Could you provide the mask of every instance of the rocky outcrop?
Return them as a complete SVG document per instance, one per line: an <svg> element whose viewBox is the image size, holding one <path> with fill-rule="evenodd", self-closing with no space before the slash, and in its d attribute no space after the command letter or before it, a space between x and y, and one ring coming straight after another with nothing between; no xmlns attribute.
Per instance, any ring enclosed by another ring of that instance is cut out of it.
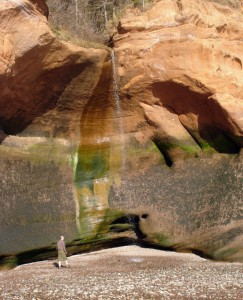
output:
<svg viewBox="0 0 243 300"><path fill-rule="evenodd" d="M133 128L140 128L140 134L134 134L134 138L143 144L152 139L163 155L165 163L172 168L158 167L159 161L148 170L125 180L121 190L124 197L112 198L111 202L114 207L125 208L139 216L140 227L147 240L180 249L196 249L218 259L241 260L242 250L242 225L240 209L242 205L242 155L238 155L243 143L243 133L242 64L243 58L242 54L243 18L240 11L213 1L167 0L156 2L151 9L143 13L132 10L119 22L118 33L114 36L116 61L119 78L119 84L124 115L129 115L133 104L134 121ZM141 163L136 167L141 170Z"/></svg>
<svg viewBox="0 0 243 300"><path fill-rule="evenodd" d="M75 238L78 231L76 219L79 214L74 179L75 154L79 143L80 120L83 109L100 79L103 63L106 59L108 51L99 49L83 48L58 40L49 28L47 20L48 10L44 1L1 1L0 8L0 144L1 190L0 194L1 210L0 232L1 238L0 255L5 254L17 253L51 244L62 231L70 240Z"/></svg>
<svg viewBox="0 0 243 300"><path fill-rule="evenodd" d="M0 34L1 48L1 57L0 72L1 82L0 86L1 92L1 102L0 125L3 131L7 134L16 134L21 132L37 118L47 112L56 108L61 110L65 104L64 93L72 83L73 80L82 74L85 79L80 87L84 92L75 93L75 97L83 97L79 102L84 102L84 94L92 93L93 84L99 79L99 75L98 71L95 79L93 75L96 71L101 69L100 62L105 59L107 52L94 49L86 49L78 47L69 43L65 43L58 40L51 31L48 26L46 17L41 14L39 10L44 11L47 15L47 9L44 1L10 1L1 3L1 30ZM71 115L70 119L76 118ZM73 106L69 102L68 106Z"/></svg>
<svg viewBox="0 0 243 300"><path fill-rule="evenodd" d="M180 140L187 143L189 147L198 152L198 146L203 149L209 145L218 152L233 153L238 152L243 142L242 136L243 130L242 115L243 111L242 96L242 58L240 38L243 34L242 15L237 11L214 2L198 1L158 1L150 11L136 16L133 11L125 18L120 21L119 34L115 36L116 52L122 97L124 102L132 101L138 103L144 111L144 115L154 130L153 136L163 138L170 148L181 148ZM170 133L173 121L176 135ZM168 154L173 156L173 152Z"/></svg>
<svg viewBox="0 0 243 300"><path fill-rule="evenodd" d="M40 0L31 0L31 4L32 2L35 6L37 10L38 10L47 17L48 17L49 13L47 3L46 5L46 1Z"/></svg>
<svg viewBox="0 0 243 300"><path fill-rule="evenodd" d="M54 253L54 243L62 233L68 242L70 254L116 243L125 243L129 241L194 252L217 259L242 261L242 151L243 116L242 97L242 16L238 10L211 1L173 0L156 1L150 9L144 12L129 10L121 21L114 39L114 49L109 58L107 50L83 48L58 40L49 29L46 17L48 13L42 1L11 1L0 5L0 54L0 127L1 210L0 227L0 255L15 254L20 263L33 258L42 259Z"/></svg>

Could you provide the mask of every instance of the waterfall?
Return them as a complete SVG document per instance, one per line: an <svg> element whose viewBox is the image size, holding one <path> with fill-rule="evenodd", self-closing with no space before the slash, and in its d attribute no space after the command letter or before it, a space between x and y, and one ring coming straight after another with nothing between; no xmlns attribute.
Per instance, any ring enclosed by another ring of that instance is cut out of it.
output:
<svg viewBox="0 0 243 300"><path fill-rule="evenodd" d="M126 144L125 135L122 118L122 113L121 102L120 98L118 82L116 68L116 67L115 53L113 49L111 52L111 56L113 75L113 89L115 105L115 111L118 122L118 127L120 139L121 147L121 169L124 173L125 172L126 166L126 158L127 160L126 153ZM133 215L129 214L126 215L127 223L133 226L132 227L136 235L136 228L137 226ZM121 200L121 194L118 192L122 193L122 189L119 191L118 189L116 196L117 197ZM131 245L135 245L137 241L133 240L135 241L131 241Z"/></svg>
<svg viewBox="0 0 243 300"><path fill-rule="evenodd" d="M113 76L113 92L115 104L116 115L118 122L118 128L120 137L121 145L121 169L124 170L125 168L126 160L125 141L124 131L121 111L122 113L119 91L117 76L116 68L115 53L113 49L111 52L111 57Z"/></svg>
<svg viewBox="0 0 243 300"><path fill-rule="evenodd" d="M116 69L115 54L113 49L111 52L111 56L113 75L113 90L115 103L116 111L116 115L118 119L119 130L119 134L123 135L124 134L123 125L121 121L121 111L120 98L118 84Z"/></svg>

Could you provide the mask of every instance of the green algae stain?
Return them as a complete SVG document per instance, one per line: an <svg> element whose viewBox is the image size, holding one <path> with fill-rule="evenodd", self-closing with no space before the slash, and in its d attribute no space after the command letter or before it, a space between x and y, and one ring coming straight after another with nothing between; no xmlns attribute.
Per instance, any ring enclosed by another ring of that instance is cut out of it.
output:
<svg viewBox="0 0 243 300"><path fill-rule="evenodd" d="M212 146L211 147L209 143L204 140L201 140L200 143L200 147L202 148L203 152L210 154L216 153L216 151Z"/></svg>
<svg viewBox="0 0 243 300"><path fill-rule="evenodd" d="M191 155L197 156L199 151L200 151L200 148L199 147L195 145L196 146L183 145L179 147L185 152L189 154L193 154Z"/></svg>
<svg viewBox="0 0 243 300"><path fill-rule="evenodd" d="M51 141L47 142L45 142L37 144L31 147L28 151L30 161L34 164L45 164L52 161L56 163L60 166L64 165L68 165L69 151L68 147L59 144Z"/></svg>
<svg viewBox="0 0 243 300"><path fill-rule="evenodd" d="M77 167L78 159L78 153L75 151L74 153L73 151L69 157L69 164L73 171L75 177Z"/></svg>
<svg viewBox="0 0 243 300"><path fill-rule="evenodd" d="M88 146L81 146L78 153L78 160L76 169L75 180L75 184L80 188L87 185L93 191L93 180L105 177L109 171L109 148L107 145L95 146L97 145L92 146L90 145Z"/></svg>
<svg viewBox="0 0 243 300"><path fill-rule="evenodd" d="M108 208L111 194L110 192L113 186L119 186L122 177L121 170L121 158L123 154L126 155L127 170L130 172L139 164L140 168L144 167L148 168L153 164L164 164L163 157L155 142L150 141L142 145L134 138L130 138L125 144L125 153L121 152L122 147L117 141L113 143L112 142L93 145L81 145L78 151L78 158L75 176L75 183L79 205L79 215L78 226L79 236L82 241L88 242L94 242L99 240L108 238L111 233L125 232L132 229L130 224L111 224L114 220L124 215L125 213ZM168 237L158 232L154 237L161 246L170 247L172 244ZM183 150L194 153L197 149L188 148ZM167 150L174 146L172 145L166 145ZM154 159L150 161L146 160L152 157Z"/></svg>
<svg viewBox="0 0 243 300"><path fill-rule="evenodd" d="M127 148L128 148L126 154L127 155L141 155L146 154L159 153L159 150L154 142L150 140L146 144L142 145L137 141L134 138L130 143Z"/></svg>
<svg viewBox="0 0 243 300"><path fill-rule="evenodd" d="M99 235L103 235L107 234L110 230L110 225L111 227L112 222L121 217L125 215L124 212L117 210L108 208L106 209L105 209L102 220L99 224L97 228L97 232Z"/></svg>
<svg viewBox="0 0 243 300"><path fill-rule="evenodd" d="M69 144L59 140L51 139L47 139L44 141L36 142L31 145L27 145L26 147L14 147L3 145L0 146L0 154L2 158L8 158L11 152L11 158L14 159L29 161L33 166L49 165L47 164L54 163L60 167L67 166L71 166L75 167L75 156L69 154L73 152Z"/></svg>
<svg viewBox="0 0 243 300"><path fill-rule="evenodd" d="M0 257L0 271L9 270L15 268L18 264L18 258L15 256L9 256L5 257Z"/></svg>
<svg viewBox="0 0 243 300"><path fill-rule="evenodd" d="M231 261L231 257L238 253L239 251L240 253L241 248L239 247L234 247L224 250L219 250L214 253L213 254L212 256L214 260L221 261Z"/></svg>
<svg viewBox="0 0 243 300"><path fill-rule="evenodd" d="M97 145L81 145L78 152L78 159L75 176L75 183L79 208L79 216L78 227L80 238L92 241L97 240L99 235L99 226L104 223L104 219L106 215L105 211L108 206L108 197L110 186L109 172L110 170L110 149L109 144L104 143Z"/></svg>
<svg viewBox="0 0 243 300"><path fill-rule="evenodd" d="M167 247L171 247L173 244L165 234L161 233L155 233L152 235L153 237L156 241L157 242L162 246Z"/></svg>
<svg viewBox="0 0 243 300"><path fill-rule="evenodd" d="M91 243L102 240L107 239L111 230L111 225L113 221L120 217L124 216L123 212L118 210L107 208L106 208L102 210L98 210L86 211L86 213L83 213L83 216L79 218L79 241L82 241L84 243Z"/></svg>

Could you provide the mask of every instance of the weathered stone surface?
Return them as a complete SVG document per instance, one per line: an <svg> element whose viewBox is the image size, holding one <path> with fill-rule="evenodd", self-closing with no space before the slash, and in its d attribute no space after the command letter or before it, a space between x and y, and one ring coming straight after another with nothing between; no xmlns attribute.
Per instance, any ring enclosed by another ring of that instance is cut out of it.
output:
<svg viewBox="0 0 243 300"><path fill-rule="evenodd" d="M14 154L12 149L10 155L8 150L5 154L2 149L0 157L1 183L0 200L1 198L0 227L1 244L0 249L0 254L12 254L52 244L61 231L67 236L67 239L73 239L77 233L76 216L76 206L77 206L72 172L65 160L59 161L49 158L44 161L42 157L36 154L31 156L20 154Z"/></svg>
<svg viewBox="0 0 243 300"><path fill-rule="evenodd" d="M54 123L49 131L55 131L53 127L59 127L58 121L63 125L63 117L57 120L66 105L75 112L80 105L86 101L85 96L92 93L92 89L94 85L99 78L100 64L105 59L107 52L103 50L81 48L71 44L62 42L57 39L48 27L47 20L32 4L32 2L24 1L11 1L9 2L1 2L0 11L0 46L1 44L0 79L1 100L0 125L5 133L10 134L15 134L22 131L35 120L39 117L53 109L57 109L52 114L48 113L48 121L52 117ZM66 103L66 97L70 96L70 89L73 94L72 97L79 98L76 104L76 107L72 107L72 103ZM77 93L77 84L75 92L71 87L74 80L81 82L79 86L80 93ZM75 120L75 114L68 119ZM33 3L41 3L44 1L33 1ZM44 131L42 127L38 134ZM46 135L51 134L47 132Z"/></svg>
<svg viewBox="0 0 243 300"><path fill-rule="evenodd" d="M42 0L31 0L31 4L32 2L35 6L37 10L38 10L47 17L48 17L49 14L48 7L45 0L44 1Z"/></svg>
<svg viewBox="0 0 243 300"><path fill-rule="evenodd" d="M11 254L46 246L51 245L61 233L65 234L68 241L79 237L80 222L78 221L79 209L75 186L75 165L77 149L79 144L80 120L82 112L99 79L103 63L107 55L107 51L99 49L86 49L58 40L49 28L47 21L48 10L44 1L17 1L0 1L0 132L1 208L0 234L1 238L0 254ZM91 227L90 231L86 224L84 236L90 235L92 231L92 219L90 217Z"/></svg>
<svg viewBox="0 0 243 300"><path fill-rule="evenodd" d="M213 2L184 0L180 1L165 0L157 2L151 10L137 16L132 12L120 22L119 34L115 36L115 50L117 58L117 65L120 77L120 85L123 102L131 101L152 106L151 110L161 109L160 105L179 116L182 124L178 124L178 139L180 139L180 126L184 126L200 146L207 142L222 152L227 152L223 143L234 142L228 150L234 152L234 148L242 146L242 136L243 132L242 121L243 108L242 93L243 84L242 77L242 45L241 38L243 33L242 20L242 14L226 6L222 6Z"/></svg>
<svg viewBox="0 0 243 300"><path fill-rule="evenodd" d="M119 84L124 111L128 113L130 104L134 103L138 124L145 118L148 123L142 125L146 138L152 139L163 154L166 164L173 167L169 169L159 163L142 174L138 172L134 177L126 175L118 193L120 197L110 197L110 206L119 207L140 216L139 220L140 228L150 241L154 239L159 243L179 249L197 249L217 259L242 260L242 177L243 167L239 152L243 142L242 54L243 18L239 11L212 1L166 0L156 2L153 8L143 13L131 11L120 21L118 32L114 37L116 61L119 77ZM212 154L217 152L231 155Z"/></svg>
<svg viewBox="0 0 243 300"><path fill-rule="evenodd" d="M85 49L57 40L48 27L46 18L41 12L47 14L44 6L33 6L36 2L12 1L0 6L0 109L0 133L1 205L4 209L2 213L0 254L13 254L42 247L41 254L28 251L28 257L45 258L54 250L52 245L62 233L76 252L112 241L137 241L185 251L198 251L216 259L242 261L242 204L243 168L241 151L243 127L242 120L242 42L243 26L241 12L214 2L185 0L156 1L152 8L145 12L129 11L127 16L122 19L114 39L115 47L110 59L105 50ZM15 238L26 243L15 243Z"/></svg>

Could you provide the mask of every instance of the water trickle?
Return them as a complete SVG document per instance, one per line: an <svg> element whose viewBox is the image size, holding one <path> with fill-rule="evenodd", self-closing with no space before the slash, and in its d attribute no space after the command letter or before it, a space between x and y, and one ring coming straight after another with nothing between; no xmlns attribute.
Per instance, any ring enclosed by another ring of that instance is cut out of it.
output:
<svg viewBox="0 0 243 300"><path fill-rule="evenodd" d="M118 122L118 131L121 143L121 169L123 170L125 169L126 161L125 142L124 130L122 118L122 114L121 103L120 99L118 82L116 68L116 66L115 53L113 49L111 52L111 57L113 76L113 92L115 104L115 112Z"/></svg>

